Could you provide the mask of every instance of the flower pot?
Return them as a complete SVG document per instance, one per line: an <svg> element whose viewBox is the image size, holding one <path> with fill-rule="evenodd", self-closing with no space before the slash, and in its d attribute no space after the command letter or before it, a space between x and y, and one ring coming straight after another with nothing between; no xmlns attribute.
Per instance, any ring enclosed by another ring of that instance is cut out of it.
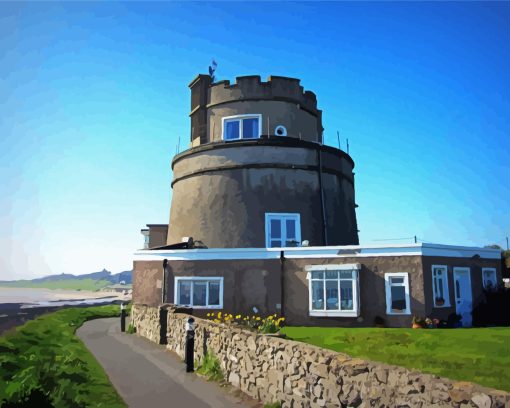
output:
<svg viewBox="0 0 510 408"><path fill-rule="evenodd" d="M420 324L414 323L412 325L413 330L414 329L421 329L422 327Z"/></svg>

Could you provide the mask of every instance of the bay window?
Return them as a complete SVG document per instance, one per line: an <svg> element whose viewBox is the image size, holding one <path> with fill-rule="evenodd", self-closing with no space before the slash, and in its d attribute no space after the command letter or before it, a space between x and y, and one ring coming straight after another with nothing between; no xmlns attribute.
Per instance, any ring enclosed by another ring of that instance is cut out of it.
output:
<svg viewBox="0 0 510 408"><path fill-rule="evenodd" d="M359 316L359 293L358 272L360 268L360 264L345 264L341 265L312 265L307 267L307 278L309 282L309 312L310 316L336 316L355 317Z"/></svg>

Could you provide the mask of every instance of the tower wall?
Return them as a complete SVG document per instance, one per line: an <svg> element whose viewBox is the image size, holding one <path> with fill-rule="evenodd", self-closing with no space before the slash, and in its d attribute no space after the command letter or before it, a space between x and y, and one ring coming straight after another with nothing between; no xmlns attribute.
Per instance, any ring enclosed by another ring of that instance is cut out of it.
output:
<svg viewBox="0 0 510 408"><path fill-rule="evenodd" d="M234 247L265 247L265 213L300 213L301 239L310 241L310 245L325 245L321 191L322 183L328 245L357 244L358 240L354 206L353 168L354 164L349 156L340 150L304 141L281 138L270 138L218 144L214 143L189 150L175 157L172 165L174 174L169 233L167 243L180 242L183 236L191 236L211 248Z"/></svg>

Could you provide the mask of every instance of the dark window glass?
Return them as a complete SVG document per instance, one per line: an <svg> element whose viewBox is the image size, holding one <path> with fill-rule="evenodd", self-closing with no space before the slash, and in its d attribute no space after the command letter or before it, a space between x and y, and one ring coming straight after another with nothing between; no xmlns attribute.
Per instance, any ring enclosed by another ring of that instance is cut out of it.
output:
<svg viewBox="0 0 510 408"><path fill-rule="evenodd" d="M271 239L276 239L281 238L281 220L279 219L271 219L270 222L270 233Z"/></svg>
<svg viewBox="0 0 510 408"><path fill-rule="evenodd" d="M193 282L193 306L206 306L206 297L207 283L205 282Z"/></svg>
<svg viewBox="0 0 510 408"><path fill-rule="evenodd" d="M218 282L209 282L209 305L216 306L220 304L220 283Z"/></svg>
<svg viewBox="0 0 510 408"><path fill-rule="evenodd" d="M391 306L392 310L401 311L407 310L406 309L406 305L405 290L404 286L392 286L391 289Z"/></svg>
<svg viewBox="0 0 510 408"><path fill-rule="evenodd" d="M225 139L227 140L238 139L240 136L239 132L240 130L239 121L237 120L235 121L227 121L225 124Z"/></svg>
<svg viewBox="0 0 510 408"><path fill-rule="evenodd" d="M182 305L189 305L191 304L190 300L191 300L190 296L191 292L191 282L187 281L179 281L179 296L178 303Z"/></svg>
<svg viewBox="0 0 510 408"><path fill-rule="evenodd" d="M326 281L326 309L329 310L338 310L338 282L339 281L336 280L332 281Z"/></svg>
<svg viewBox="0 0 510 408"><path fill-rule="evenodd" d="M259 136L258 132L259 130L259 122L258 118L251 118L247 119L242 119L243 125L243 138L245 139L258 138Z"/></svg>

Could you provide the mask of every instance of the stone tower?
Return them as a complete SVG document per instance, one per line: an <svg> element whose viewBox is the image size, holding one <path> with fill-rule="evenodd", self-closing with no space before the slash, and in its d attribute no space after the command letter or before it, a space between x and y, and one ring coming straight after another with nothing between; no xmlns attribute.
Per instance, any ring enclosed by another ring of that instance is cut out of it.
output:
<svg viewBox="0 0 510 408"><path fill-rule="evenodd" d="M209 248L238 248L299 246L305 240L311 246L359 244L355 208L353 159L345 152L322 144L322 112L317 109L316 95L312 92L303 90L298 79L271 76L266 83L257 76L238 77L234 85L227 81L212 83L209 75L198 75L191 83L191 148L175 156L172 162L173 176L172 186L173 190L167 244L180 243L183 237L192 237L203 242Z"/></svg>

